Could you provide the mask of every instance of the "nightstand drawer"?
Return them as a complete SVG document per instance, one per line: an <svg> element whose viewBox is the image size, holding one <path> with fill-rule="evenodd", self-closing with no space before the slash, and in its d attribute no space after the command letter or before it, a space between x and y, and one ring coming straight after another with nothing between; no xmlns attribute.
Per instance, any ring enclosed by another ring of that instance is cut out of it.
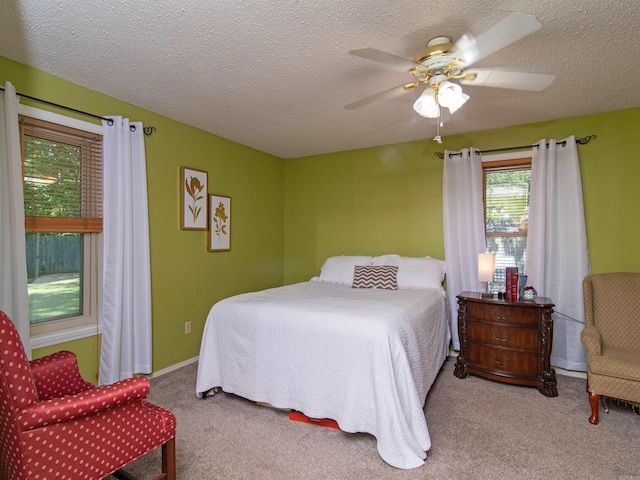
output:
<svg viewBox="0 0 640 480"><path fill-rule="evenodd" d="M494 348L482 345L474 345L469 350L469 361L478 367L501 371L507 373L513 373L523 377L536 377L539 373L539 356L537 352L523 352L506 349Z"/></svg>
<svg viewBox="0 0 640 480"><path fill-rule="evenodd" d="M521 324L537 326L538 322L538 313L536 309L531 309L519 307L511 305L502 305L492 304L490 305L478 303L471 303L468 305L470 318L485 321L514 324Z"/></svg>
<svg viewBox="0 0 640 480"><path fill-rule="evenodd" d="M538 332L537 328L508 325L503 325L477 322L472 320L469 323L467 336L470 341L485 344L489 346L497 346L525 350L538 351L539 347Z"/></svg>

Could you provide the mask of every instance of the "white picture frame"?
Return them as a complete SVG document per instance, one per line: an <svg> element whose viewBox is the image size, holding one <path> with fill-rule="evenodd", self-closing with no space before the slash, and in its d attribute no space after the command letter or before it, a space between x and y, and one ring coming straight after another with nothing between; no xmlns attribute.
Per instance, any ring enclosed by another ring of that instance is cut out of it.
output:
<svg viewBox="0 0 640 480"><path fill-rule="evenodd" d="M208 172L186 167L181 167L181 185L180 189L181 195L180 228L184 230L206 230L208 217L207 200Z"/></svg>
<svg viewBox="0 0 640 480"><path fill-rule="evenodd" d="M231 209L231 197L214 194L209 194L209 220L208 243L208 251L231 251L231 220L232 216Z"/></svg>

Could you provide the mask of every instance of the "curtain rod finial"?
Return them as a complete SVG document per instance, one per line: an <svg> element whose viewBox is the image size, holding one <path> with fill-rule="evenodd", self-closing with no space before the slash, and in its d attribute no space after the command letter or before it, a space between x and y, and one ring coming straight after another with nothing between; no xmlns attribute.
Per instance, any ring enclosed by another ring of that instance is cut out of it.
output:
<svg viewBox="0 0 640 480"><path fill-rule="evenodd" d="M596 138L596 137L595 133L594 135L588 135L584 137L580 138L576 140L577 143L583 145L589 143L590 140Z"/></svg>

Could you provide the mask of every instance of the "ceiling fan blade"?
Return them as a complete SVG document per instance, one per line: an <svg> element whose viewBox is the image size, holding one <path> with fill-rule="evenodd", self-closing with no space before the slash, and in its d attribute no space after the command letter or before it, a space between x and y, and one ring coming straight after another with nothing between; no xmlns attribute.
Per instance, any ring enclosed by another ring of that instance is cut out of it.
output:
<svg viewBox="0 0 640 480"><path fill-rule="evenodd" d="M348 53L353 55L380 63L405 72L410 72L417 64L412 61L383 51L368 47L364 48L351 50Z"/></svg>
<svg viewBox="0 0 640 480"><path fill-rule="evenodd" d="M349 104L344 107L346 109L356 109L375 102L380 100L393 98L399 96L406 91L419 85L418 82L414 84L404 84L378 93Z"/></svg>
<svg viewBox="0 0 640 480"><path fill-rule="evenodd" d="M475 74L476 78L472 80L462 78L459 82L465 85L480 86L521 90L530 91L542 91L554 81L555 76L550 74L519 72L509 71L491 68L478 68L476 69L465 69L464 73L466 77L471 74Z"/></svg>
<svg viewBox="0 0 640 480"><path fill-rule="evenodd" d="M463 35L455 45L456 55L468 66L493 53L540 29L542 25L536 17L517 12L510 15L487 30L476 38L470 35Z"/></svg>

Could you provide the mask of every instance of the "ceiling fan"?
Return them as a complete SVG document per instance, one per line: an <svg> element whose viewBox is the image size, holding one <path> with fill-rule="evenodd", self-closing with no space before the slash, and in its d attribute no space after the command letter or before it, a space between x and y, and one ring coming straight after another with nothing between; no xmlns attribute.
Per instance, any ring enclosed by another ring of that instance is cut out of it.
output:
<svg viewBox="0 0 640 480"><path fill-rule="evenodd" d="M429 40L426 48L420 52L411 60L372 48L351 49L350 54L380 63L410 73L415 80L346 105L346 109L356 109L377 101L393 97L406 91L423 85L427 87L415 103L414 108L419 115L430 118L440 118L440 107L446 107L452 113L462 106L469 98L458 84L534 91L541 91L551 84L556 76L548 74L520 72L494 68L468 68L479 60L540 29L542 25L535 17L521 13L513 13L476 37L466 34L453 44L451 37L439 36Z"/></svg>

